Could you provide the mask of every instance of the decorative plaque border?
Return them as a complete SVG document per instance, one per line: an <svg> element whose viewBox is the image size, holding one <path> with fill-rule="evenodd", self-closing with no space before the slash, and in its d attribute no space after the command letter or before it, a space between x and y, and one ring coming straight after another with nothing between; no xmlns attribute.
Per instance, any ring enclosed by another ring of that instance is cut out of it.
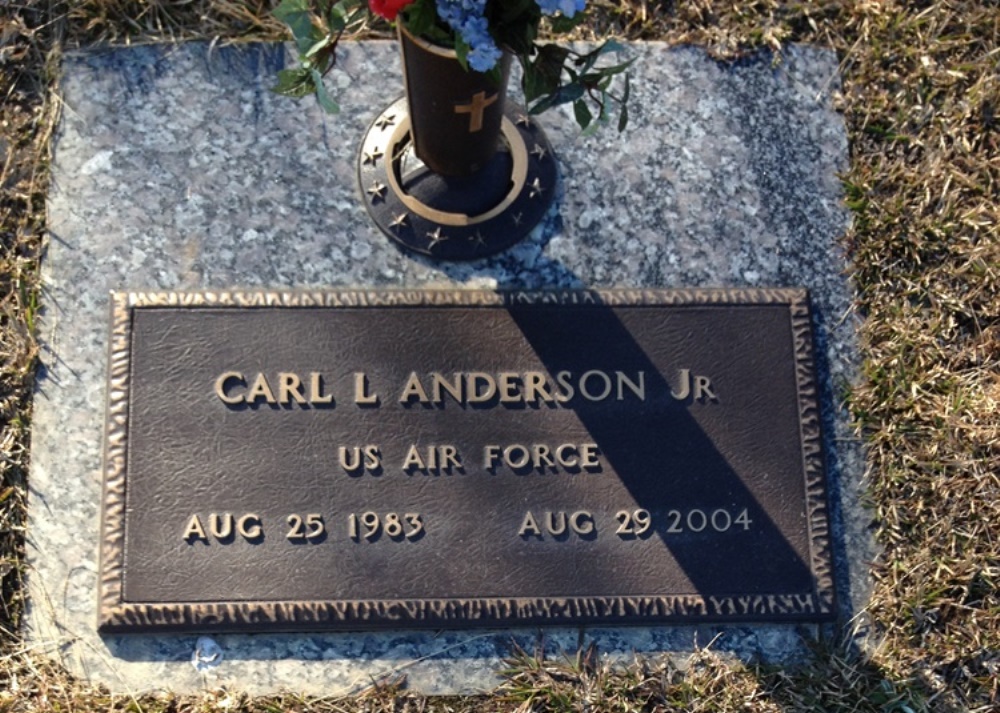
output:
<svg viewBox="0 0 1000 713"><path fill-rule="evenodd" d="M176 292L115 291L111 293L111 329L100 543L98 630L103 633L211 631L292 631L572 624L624 624L721 622L831 619L836 609L819 401L816 385L809 298L805 288L720 288L716 289L633 289L522 291L438 290L239 290ZM814 592L735 596L670 595L621 597L388 599L374 600L159 603L134 603L123 600L132 318L135 309L172 307L294 308L307 307L498 307L542 304L562 306L642 306L788 304L792 330L805 484L808 535Z"/></svg>

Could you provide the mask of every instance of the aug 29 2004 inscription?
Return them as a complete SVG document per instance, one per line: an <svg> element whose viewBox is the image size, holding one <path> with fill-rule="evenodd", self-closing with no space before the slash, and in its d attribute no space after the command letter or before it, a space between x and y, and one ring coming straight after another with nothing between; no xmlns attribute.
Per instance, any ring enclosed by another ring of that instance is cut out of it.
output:
<svg viewBox="0 0 1000 713"><path fill-rule="evenodd" d="M102 535L100 629L106 632L217 630L256 631L513 625L825 619L835 611L826 498L808 299L804 289L520 292L451 291L114 293Z"/></svg>

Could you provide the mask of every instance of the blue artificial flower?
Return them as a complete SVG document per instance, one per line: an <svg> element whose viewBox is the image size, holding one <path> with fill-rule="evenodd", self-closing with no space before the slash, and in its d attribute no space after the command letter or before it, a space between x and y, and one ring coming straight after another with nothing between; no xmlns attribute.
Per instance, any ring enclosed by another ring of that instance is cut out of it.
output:
<svg viewBox="0 0 1000 713"><path fill-rule="evenodd" d="M470 67L479 72L487 72L496 66L502 55L502 51L493 44L492 47L481 45L472 48L467 55L467 60Z"/></svg>
<svg viewBox="0 0 1000 713"><path fill-rule="evenodd" d="M485 16L486 0L436 0L437 15L453 29L470 48L467 59L471 68L482 73L488 71L496 65L502 54L489 31L489 26Z"/></svg>
<svg viewBox="0 0 1000 713"><path fill-rule="evenodd" d="M495 67L502 54L490 32L489 24L485 16L486 0L436 0L437 15L470 47L467 58L470 68L480 72L486 72ZM549 15L559 12L568 17L572 17L585 9L586 0L535 0L543 13Z"/></svg>
<svg viewBox="0 0 1000 713"><path fill-rule="evenodd" d="M577 13L585 10L586 0L535 0L544 14L549 15L553 15L557 12L561 12L564 16L571 18Z"/></svg>

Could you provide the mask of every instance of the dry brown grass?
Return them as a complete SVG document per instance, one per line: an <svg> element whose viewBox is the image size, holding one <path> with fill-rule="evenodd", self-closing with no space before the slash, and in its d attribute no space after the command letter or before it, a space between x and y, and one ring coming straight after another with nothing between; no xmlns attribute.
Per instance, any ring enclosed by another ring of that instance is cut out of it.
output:
<svg viewBox="0 0 1000 713"><path fill-rule="evenodd" d="M852 406L868 443L870 500L884 554L873 570L877 581L869 612L878 646L866 655L835 645L817 651L814 660L796 669L751 669L700 651L686 669L640 663L622 670L599 665L585 652L568 662L516 656L507 685L495 697L429 700L382 687L357 700L250 699L218 691L188 698L117 699L73 682L50 664L16 654L21 591L19 581L31 382L37 350L30 336L38 296L37 265L43 230L48 142L59 106L50 93L60 47L198 37L269 38L281 30L266 14L266 0L77 0L73 2L15 0L0 8L0 239L0 448L0 577L2 581L0 711L406 711L808 711L1000 711L1000 239L999 228L1000 7L994 2L858 0L800 2L711 0L592 2L600 9L588 32L696 43L723 57L795 40L835 47L843 61L843 110L851 137L851 167L843 181L856 224L847 239L863 322L864 379L852 395Z"/></svg>
<svg viewBox="0 0 1000 713"><path fill-rule="evenodd" d="M22 551L30 394L38 349L32 335L38 297L38 267L44 229L48 150L58 111L50 96L58 50L53 46L51 30L45 27L45 13L27 7L22 11L3 18L0 27L0 164L0 425L0 601L0 642L14 641L17 617L21 608L20 563Z"/></svg>
<svg viewBox="0 0 1000 713"><path fill-rule="evenodd" d="M855 409L868 436L871 493L885 554L875 569L878 585L870 610L884 637L883 662L892 674L913 678L943 707L1000 708L997 685L1000 676L1000 543L997 539L1000 516L1000 378L1000 230L998 226L1000 164L994 111L1000 100L998 10L979 3L943 3L905 13L900 7L871 7L851 20L866 46L853 54L846 104L851 122L854 159L847 185L858 217L851 243L860 304L867 316L863 333L867 377L854 396Z"/></svg>
<svg viewBox="0 0 1000 713"><path fill-rule="evenodd" d="M277 38L283 35L284 27L270 15L270 7L278 4L263 0L100 0L76 0L56 5L67 26L67 42L73 46L83 46L91 44L127 44L132 42L177 41L194 37L257 38Z"/></svg>

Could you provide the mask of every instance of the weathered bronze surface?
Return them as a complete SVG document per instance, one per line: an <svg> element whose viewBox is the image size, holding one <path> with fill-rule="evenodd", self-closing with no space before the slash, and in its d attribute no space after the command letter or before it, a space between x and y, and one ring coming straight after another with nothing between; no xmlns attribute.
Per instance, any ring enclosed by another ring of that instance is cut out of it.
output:
<svg viewBox="0 0 1000 713"><path fill-rule="evenodd" d="M824 472L807 295L803 289L495 293L464 291L118 293L114 295L102 540L100 627L105 632L220 630L242 631L484 626L530 624L817 620L833 616L834 600Z"/></svg>
<svg viewBox="0 0 1000 713"><path fill-rule="evenodd" d="M377 226L402 248L441 260L472 260L501 252L528 236L545 216L556 195L557 162L544 132L521 108L508 104L505 116L500 116L501 146L475 174L456 177L436 174L415 157L407 101L403 97L385 109L368 128L357 161L359 186L366 208ZM447 132L441 135L451 141L456 137ZM471 98L469 107L478 103Z"/></svg>

